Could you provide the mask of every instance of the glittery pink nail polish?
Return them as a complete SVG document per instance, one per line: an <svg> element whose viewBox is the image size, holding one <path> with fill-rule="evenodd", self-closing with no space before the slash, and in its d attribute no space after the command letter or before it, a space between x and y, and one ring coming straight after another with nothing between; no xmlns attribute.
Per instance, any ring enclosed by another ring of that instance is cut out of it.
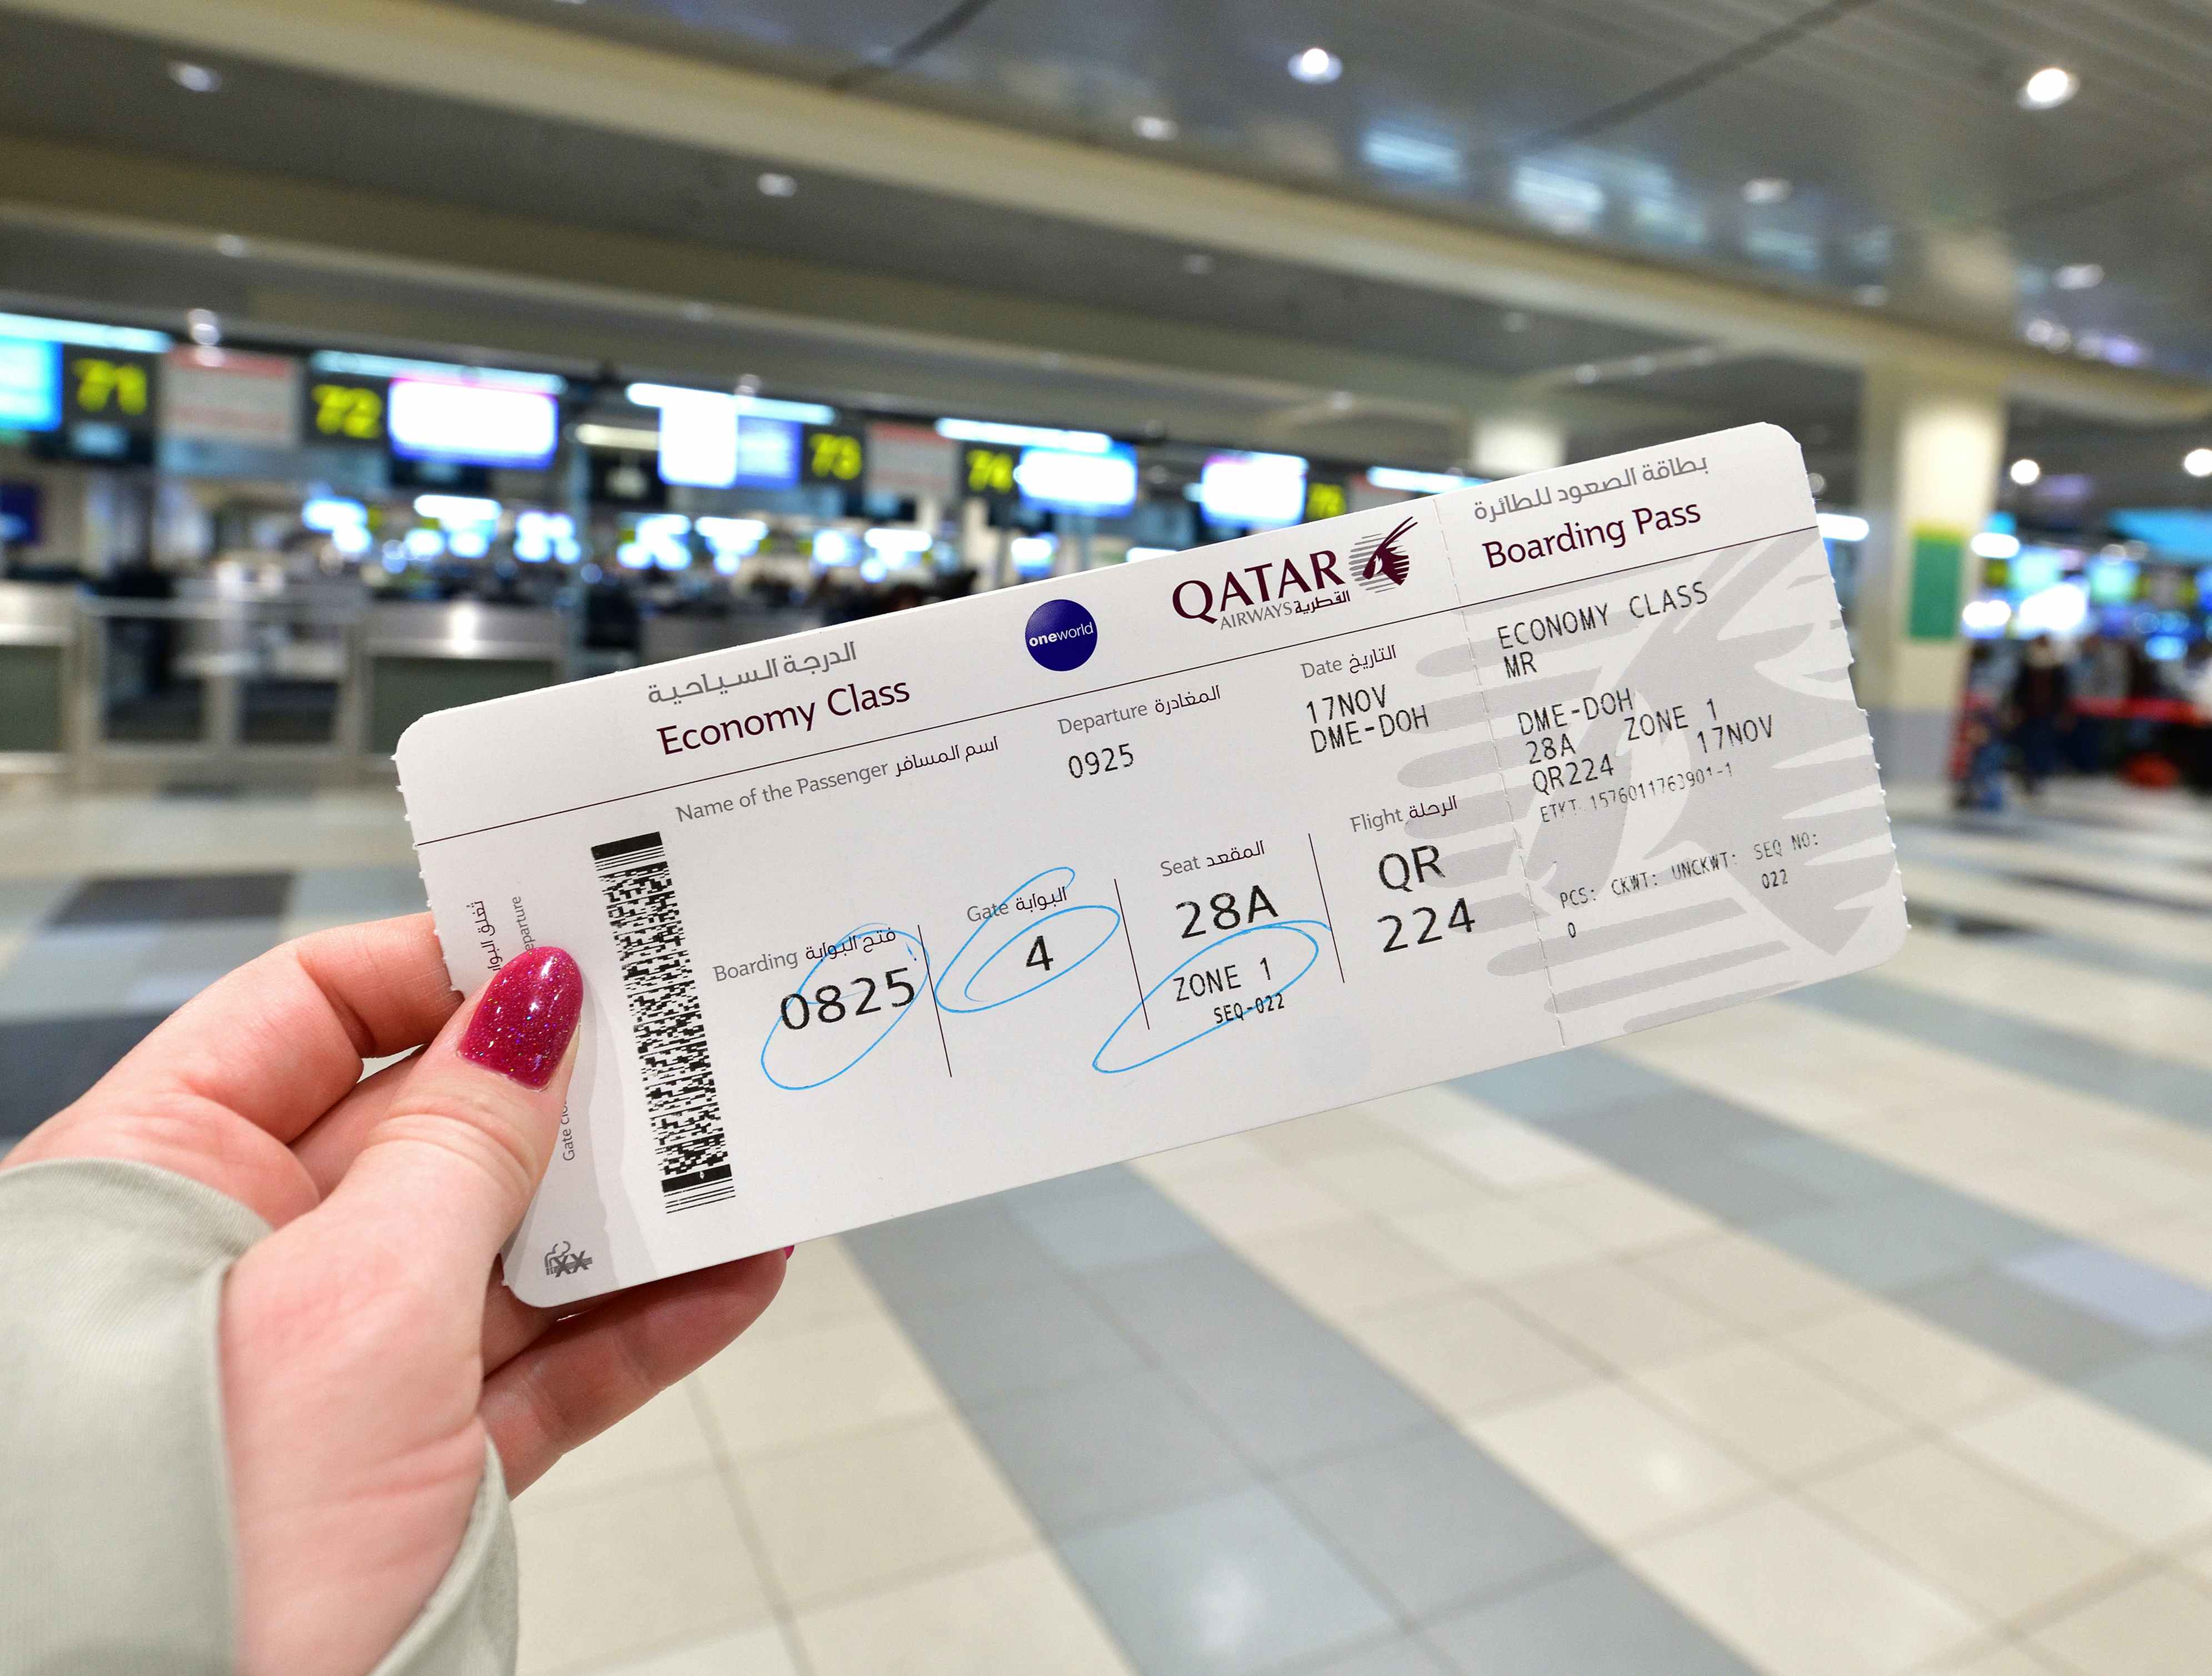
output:
<svg viewBox="0 0 2212 1676"><path fill-rule="evenodd" d="M459 1050L462 1057L533 1089L544 1088L556 1070L578 1021L583 993L581 974L575 962L563 949L541 947L530 950L503 966L480 995Z"/></svg>

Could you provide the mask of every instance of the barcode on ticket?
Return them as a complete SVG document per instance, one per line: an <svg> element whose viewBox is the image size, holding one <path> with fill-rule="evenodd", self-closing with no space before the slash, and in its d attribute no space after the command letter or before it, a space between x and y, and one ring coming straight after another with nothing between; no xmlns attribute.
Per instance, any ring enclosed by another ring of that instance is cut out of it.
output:
<svg viewBox="0 0 2212 1676"><path fill-rule="evenodd" d="M726 1132L708 1053L700 997L672 880L659 832L595 845L591 850L615 943L639 1061L665 1210L672 1212L731 1198L735 1195Z"/></svg>

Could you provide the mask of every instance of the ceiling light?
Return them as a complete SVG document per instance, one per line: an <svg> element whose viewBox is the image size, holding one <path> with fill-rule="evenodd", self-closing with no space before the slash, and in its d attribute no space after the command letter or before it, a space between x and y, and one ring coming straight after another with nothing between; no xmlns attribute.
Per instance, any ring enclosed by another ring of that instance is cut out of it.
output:
<svg viewBox="0 0 2212 1676"><path fill-rule="evenodd" d="M1583 363L1575 369L1574 375L1576 381L1583 384L1591 384L1596 382L1601 375L1601 369L1595 363Z"/></svg>
<svg viewBox="0 0 2212 1676"><path fill-rule="evenodd" d="M1976 556L1989 558L2008 559L2018 556L2021 545L2017 536L2008 532L1988 530L1974 534L1969 544L1971 550Z"/></svg>
<svg viewBox="0 0 2212 1676"><path fill-rule="evenodd" d="M796 180L790 174L775 172L765 172L757 176L757 186L763 195L775 198L787 198L795 195L799 188Z"/></svg>
<svg viewBox="0 0 2212 1676"><path fill-rule="evenodd" d="M1334 82L1342 75L1343 63L1337 55L1325 48L1317 46L1308 47L1291 58L1287 67L1294 78L1307 84L1319 85Z"/></svg>
<svg viewBox="0 0 2212 1676"><path fill-rule="evenodd" d="M2070 101L2079 90L2079 78L2073 71L2054 65L2039 69L2027 79L2019 90L2016 101L2024 110L2039 111L2052 109Z"/></svg>
<svg viewBox="0 0 2212 1676"><path fill-rule="evenodd" d="M171 80L182 88L196 94L211 93L219 89L222 82L222 73L209 66L190 61L178 60L168 64L167 72Z"/></svg>
<svg viewBox="0 0 2212 1676"><path fill-rule="evenodd" d="M1174 140L1179 134L1179 125L1171 118L1157 114L1144 114L1134 119L1133 127L1137 136L1148 141L1163 142Z"/></svg>
<svg viewBox="0 0 2212 1676"><path fill-rule="evenodd" d="M211 347L220 343L222 334L219 318L213 311L195 308L186 313L187 334L195 344L204 347Z"/></svg>
<svg viewBox="0 0 2212 1676"><path fill-rule="evenodd" d="M2105 276L2102 266L2095 263L2080 263L2065 265L2057 269L2053 276L2053 283L2060 289L2078 290L2094 288L2101 283Z"/></svg>
<svg viewBox="0 0 2212 1676"><path fill-rule="evenodd" d="M2025 487L2034 484L2042 477L2042 468L2038 461L2031 458L2022 457L2013 461L2008 468L2008 476L2013 484Z"/></svg>
<svg viewBox="0 0 2212 1676"><path fill-rule="evenodd" d="M2212 448L2201 447L2192 449L2184 456L2183 469L2191 476L2199 478L2212 476Z"/></svg>
<svg viewBox="0 0 2212 1676"><path fill-rule="evenodd" d="M227 258L242 258L248 253L248 243L243 237L234 234L222 234L215 240L215 248L218 253Z"/></svg>
<svg viewBox="0 0 2212 1676"><path fill-rule="evenodd" d="M1339 390L1332 393L1328 398L1327 405L1333 411L1341 412L1349 411L1357 405L1358 399L1351 391Z"/></svg>
<svg viewBox="0 0 2212 1676"><path fill-rule="evenodd" d="M1742 188L1742 197L1747 203L1753 204L1770 204L1781 203L1790 197L1793 190L1792 183L1785 179L1776 177L1759 177L1746 181Z"/></svg>
<svg viewBox="0 0 2212 1676"><path fill-rule="evenodd" d="M1185 255L1182 263L1183 269L1186 273L1195 276L1203 276L1212 272L1214 265L1214 259L1209 254L1200 252L1194 252Z"/></svg>
<svg viewBox="0 0 2212 1676"><path fill-rule="evenodd" d="M1632 357L1629 363L1630 371L1638 375L1648 375L1658 369L1658 362L1656 357L1647 354Z"/></svg>
<svg viewBox="0 0 2212 1676"><path fill-rule="evenodd" d="M1508 312L1502 316L1500 322L1502 329L1509 332L1517 333L1527 331L1532 324L1531 316L1525 312L1516 310Z"/></svg>
<svg viewBox="0 0 2212 1676"><path fill-rule="evenodd" d="M1888 299L1888 287L1879 283L1868 283L1856 286L1852 292L1853 300L1863 307L1881 307Z"/></svg>

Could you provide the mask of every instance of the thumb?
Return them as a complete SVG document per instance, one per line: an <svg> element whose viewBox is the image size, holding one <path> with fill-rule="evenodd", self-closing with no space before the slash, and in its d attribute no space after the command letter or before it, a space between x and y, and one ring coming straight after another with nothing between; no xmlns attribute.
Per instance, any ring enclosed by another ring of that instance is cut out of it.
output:
<svg viewBox="0 0 2212 1676"><path fill-rule="evenodd" d="M466 1276L474 1289L519 1222L548 1164L574 1063L570 1048L582 1004L583 981L575 960L561 948L539 947L507 963L431 1044L325 1205L325 1219L406 1233L402 1246L433 1276Z"/></svg>

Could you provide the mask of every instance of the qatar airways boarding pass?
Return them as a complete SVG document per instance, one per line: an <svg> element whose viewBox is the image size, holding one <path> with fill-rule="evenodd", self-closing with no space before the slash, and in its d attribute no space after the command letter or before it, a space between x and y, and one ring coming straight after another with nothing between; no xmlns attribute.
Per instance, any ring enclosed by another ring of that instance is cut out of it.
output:
<svg viewBox="0 0 2212 1676"><path fill-rule="evenodd" d="M509 1286L549 1306L921 1210L1585 1044L1869 966L1897 950L1906 921L1884 802L1799 448L1782 430L1757 426L429 716L408 730L397 755L422 870L454 984L467 991L532 943L566 947L587 980L578 1063L555 1160L506 1257Z"/></svg>

